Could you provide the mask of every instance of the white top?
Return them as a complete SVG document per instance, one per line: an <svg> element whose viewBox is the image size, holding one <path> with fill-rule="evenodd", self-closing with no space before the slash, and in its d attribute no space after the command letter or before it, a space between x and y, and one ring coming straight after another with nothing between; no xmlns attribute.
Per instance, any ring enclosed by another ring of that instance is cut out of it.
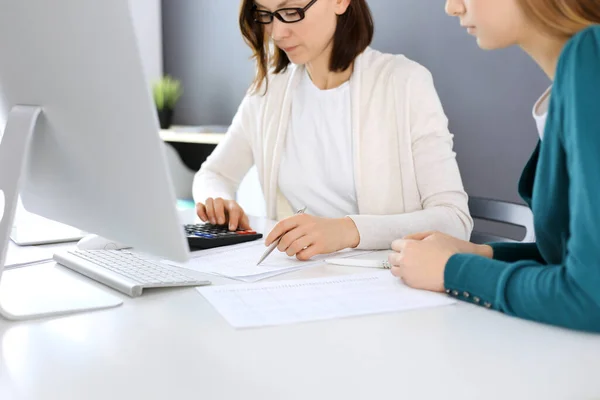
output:
<svg viewBox="0 0 600 400"><path fill-rule="evenodd" d="M369 48L356 58L350 87L351 111L352 159L358 214L349 215L357 226L360 237L359 249L389 249L393 240L415 232L437 230L467 241L474 225L468 209L468 198L463 186L453 147L453 136L448 130L448 121L436 91L431 73L423 66L401 55L385 54ZM205 201L207 197L235 198L240 183L248 171L255 166L265 200L267 217L271 219L281 219L295 212L280 191L279 176L281 161L292 116L292 100L306 69L303 65L291 65L279 74L269 76L267 92L264 87L257 93L249 93L242 102L224 138L203 164L194 181L193 192L195 201Z"/></svg>
<svg viewBox="0 0 600 400"><path fill-rule="evenodd" d="M540 139L544 139L543 138L547 117L550 98L551 87L549 87L535 103L533 109L533 116L536 122L536 124L540 138Z"/></svg>
<svg viewBox="0 0 600 400"><path fill-rule="evenodd" d="M294 210L307 207L306 213L322 217L339 218L348 215L358 214L353 168L353 150L351 126L351 102L349 81L331 90L322 90L316 87L306 71L303 75L293 96L289 129L287 134L285 148L282 155L279 176L279 188Z"/></svg>

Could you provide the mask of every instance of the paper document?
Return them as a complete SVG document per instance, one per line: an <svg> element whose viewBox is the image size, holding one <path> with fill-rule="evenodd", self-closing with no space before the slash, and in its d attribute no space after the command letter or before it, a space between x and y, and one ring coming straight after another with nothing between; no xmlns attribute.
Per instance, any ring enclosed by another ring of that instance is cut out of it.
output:
<svg viewBox="0 0 600 400"><path fill-rule="evenodd" d="M50 261L53 259L53 252L40 248L32 246L19 246L8 240L8 248L5 263L5 269L15 268L38 263Z"/></svg>
<svg viewBox="0 0 600 400"><path fill-rule="evenodd" d="M196 288L234 328L243 328L278 325L364 315L385 313L441 306L452 304L457 301L445 295L412 289L402 283L387 270L368 273L322 278L207 287Z"/></svg>
<svg viewBox="0 0 600 400"><path fill-rule="evenodd" d="M200 272L217 275L248 282L253 282L282 274L287 273L318 264L323 264L325 259L332 257L332 255L319 255L308 261L300 261L276 250L272 252L269 256L260 266L255 266L266 248L263 240L231 246L226 246L192 253L192 259L186 263L175 263L168 261L163 262L172 265ZM347 250L335 253L335 258L355 256L371 253L370 251Z"/></svg>

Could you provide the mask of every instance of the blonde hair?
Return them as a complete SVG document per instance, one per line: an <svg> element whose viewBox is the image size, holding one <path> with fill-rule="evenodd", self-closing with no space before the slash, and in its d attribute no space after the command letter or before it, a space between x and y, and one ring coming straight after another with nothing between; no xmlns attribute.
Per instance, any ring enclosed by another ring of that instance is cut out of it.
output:
<svg viewBox="0 0 600 400"><path fill-rule="evenodd" d="M596 24L600 24L600 6L597 0L518 0L528 18L529 18L543 30L554 36L569 38L588 26Z"/></svg>

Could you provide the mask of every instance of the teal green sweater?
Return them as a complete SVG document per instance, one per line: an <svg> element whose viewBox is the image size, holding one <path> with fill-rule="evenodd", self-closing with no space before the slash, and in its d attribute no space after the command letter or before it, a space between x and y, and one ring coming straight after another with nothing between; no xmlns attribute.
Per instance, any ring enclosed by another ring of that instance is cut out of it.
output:
<svg viewBox="0 0 600 400"><path fill-rule="evenodd" d="M519 193L533 211L537 243L492 244L494 260L474 255L458 254L451 257L445 268L445 285L447 292L458 298L518 317L579 330L600 332L600 26L593 26L579 33L567 43L560 56L552 91L547 122L543 137L525 168L519 184Z"/></svg>

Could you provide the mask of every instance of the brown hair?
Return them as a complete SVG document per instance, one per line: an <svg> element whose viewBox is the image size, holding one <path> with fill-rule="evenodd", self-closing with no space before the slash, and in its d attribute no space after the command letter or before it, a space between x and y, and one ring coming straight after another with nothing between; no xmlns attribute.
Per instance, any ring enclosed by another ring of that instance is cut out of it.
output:
<svg viewBox="0 0 600 400"><path fill-rule="evenodd" d="M371 43L374 32L374 26L372 16L366 0L351 0L349 7L343 15L338 15L336 28L333 39L333 46L329 69L333 72L343 72L351 66L357 56L363 52ZM265 93L268 86L268 69L272 67L275 74L285 71L290 62L286 54L280 48L270 49L270 42L266 36L263 25L254 22L253 10L255 5L253 0L242 0L239 18L239 23L242 34L246 42L253 50L253 58L257 65L256 75L252 87L253 92L257 92L266 80Z"/></svg>
<svg viewBox="0 0 600 400"><path fill-rule="evenodd" d="M553 35L567 39L574 35L581 30L593 24L600 24L600 8L598 0L518 0L526 15L537 25L543 30Z"/></svg>

